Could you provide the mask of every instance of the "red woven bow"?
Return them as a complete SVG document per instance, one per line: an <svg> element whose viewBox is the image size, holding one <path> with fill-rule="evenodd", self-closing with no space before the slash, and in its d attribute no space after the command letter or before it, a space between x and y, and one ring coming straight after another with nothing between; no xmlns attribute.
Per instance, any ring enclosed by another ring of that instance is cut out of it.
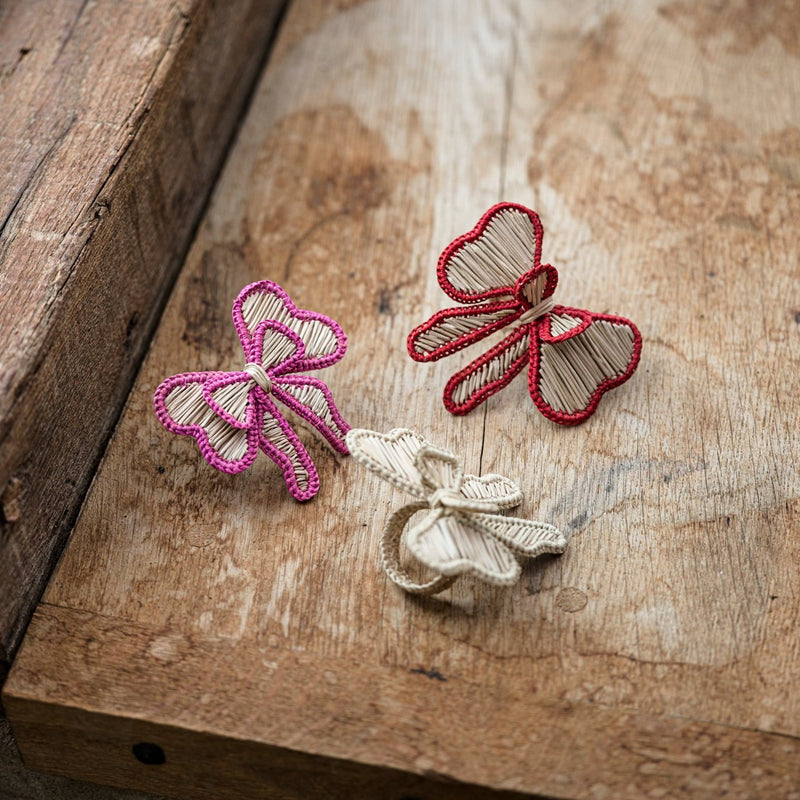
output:
<svg viewBox="0 0 800 800"><path fill-rule="evenodd" d="M465 414L508 384L527 365L529 390L534 403L547 418L562 424L578 424L591 417L604 393L626 381L637 368L641 351L641 336L635 325L625 318L557 305L552 298L559 278L554 266L540 264L543 232L539 217L531 210L515 203L501 203L488 210L473 230L452 242L439 257L437 273L440 286L451 298L466 305L440 310L408 336L408 352L415 361L434 361L454 353L510 325L512 329L504 339L450 378L444 389L444 404L452 414Z"/></svg>

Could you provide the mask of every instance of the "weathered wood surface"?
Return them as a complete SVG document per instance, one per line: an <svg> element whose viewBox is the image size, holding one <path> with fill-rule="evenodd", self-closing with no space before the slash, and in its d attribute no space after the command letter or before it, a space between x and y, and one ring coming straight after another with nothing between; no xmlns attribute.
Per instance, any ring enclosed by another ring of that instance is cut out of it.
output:
<svg viewBox="0 0 800 800"><path fill-rule="evenodd" d="M77 511L171 285L264 55L279 3L275 0L243 0L222 4L201 0L154 0L132 3L69 1L55 3L24 1L0 4L0 298L0 672L4 672L74 521Z"/></svg>
<svg viewBox="0 0 800 800"><path fill-rule="evenodd" d="M7 719L0 716L0 799L5 800L164 800L154 795L124 788L111 788L106 786L28 770L23 766Z"/></svg>
<svg viewBox="0 0 800 800"><path fill-rule="evenodd" d="M222 178L64 558L36 615L6 688L5 701L26 759L39 768L188 797L352 797L336 775L364 776L360 796L401 797L410 790L374 776L373 769L455 780L489 789L574 798L707 797L796 798L800 783L800 653L798 649L798 398L800 394L800 222L800 57L796 7L723 5L594 3L298 3L292 8L240 139ZM526 566L520 586L503 592L466 582L434 600L415 600L400 593L379 570L378 541L384 518L403 499L352 464L313 444L323 489L309 505L295 504L266 458L238 478L215 473L200 459L193 440L166 435L151 411L152 390L165 375L188 369L230 369L241 362L228 308L241 286L262 277L280 281L301 307L321 310L339 320L350 338L350 352L325 376L351 424L383 430L405 424L463 455L468 470L496 471L520 479L527 496L521 512L556 524L572 536L567 553ZM586 426L559 428L538 415L520 378L475 414L452 419L439 404L441 387L467 354L430 366L411 363L403 344L408 330L444 303L433 272L439 251L501 197L536 207L545 225L544 259L560 268L559 301L632 317L644 335L643 365L629 383L609 395ZM140 736L165 746L167 764L148 768L134 761L129 748ZM427 786L425 797L453 795Z"/></svg>

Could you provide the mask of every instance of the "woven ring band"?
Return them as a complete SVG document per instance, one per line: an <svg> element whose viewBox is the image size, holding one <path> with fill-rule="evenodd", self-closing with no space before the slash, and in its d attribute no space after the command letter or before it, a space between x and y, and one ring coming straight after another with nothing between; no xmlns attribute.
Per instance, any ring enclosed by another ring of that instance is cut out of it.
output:
<svg viewBox="0 0 800 800"><path fill-rule="evenodd" d="M404 506L391 514L387 521L382 535L381 546L381 554L383 566L390 578L407 592L420 595L430 595L438 593L446 589L455 582L458 576L451 576L439 575L424 583L416 583L402 566L400 559L400 545L404 529L412 516L421 510L430 510L429 502L416 502Z"/></svg>

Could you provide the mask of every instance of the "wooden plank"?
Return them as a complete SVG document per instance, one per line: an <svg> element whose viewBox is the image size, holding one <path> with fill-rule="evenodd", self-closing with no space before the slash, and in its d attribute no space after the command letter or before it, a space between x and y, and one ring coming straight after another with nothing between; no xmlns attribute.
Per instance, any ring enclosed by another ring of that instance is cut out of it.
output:
<svg viewBox="0 0 800 800"><path fill-rule="evenodd" d="M189 643L184 629L161 629L42 603L10 679L30 696L7 695L8 711L27 760L43 771L76 772L63 766L79 762L83 778L177 796L227 800L252 797L401 798L410 795L437 798L517 797L537 784L548 796L636 798L651 796L738 796L788 797L800 783L800 743L797 739L676 717L656 716L559 698L545 699L531 686L537 675L520 676L518 667L500 671L496 685L478 683L449 672L442 681L410 670L408 666L352 661L227 637L195 637ZM166 758L162 766L142 765L132 755L132 746L140 741L159 744ZM24 650L56 647L57 658L33 663ZM45 702L44 695L80 698L80 707ZM737 774L743 762L759 765L756 777Z"/></svg>
<svg viewBox="0 0 800 800"><path fill-rule="evenodd" d="M324 5L300 0L292 10L67 550L6 686L5 701L28 763L59 772L190 797L204 796L197 766L228 776L236 797L345 796L340 785L320 777L315 758L350 764L349 781L376 768L454 780L486 789L565 797L792 797L796 789L800 710L797 600L800 478L790 456L797 446L800 344L798 62L780 14L639 4L466 3ZM235 477L213 473L198 457L193 441L166 436L151 413L151 393L162 377L186 369L229 369L240 362L228 307L241 286L260 277L281 281L300 306L323 311L341 321L351 343L347 357L325 376L351 423L381 430L405 424L461 454L469 468L519 477L527 496L521 512L555 523L572 536L566 554L527 566L520 585L506 592L464 582L433 601L405 597L379 571L378 545L381 523L402 497L314 444L323 489L309 505L294 504L270 462ZM405 352L405 334L444 302L432 268L441 249L501 197L537 207L546 226L544 257L560 269L559 301L632 317L645 335L643 366L582 428L560 429L537 414L520 379L476 414L453 419L440 407L439 389L467 356L431 366L412 364ZM131 761L133 737L144 734L176 751L174 766L159 773ZM316 777L283 786L282 762L292 754ZM78 740L93 754L91 769L64 757Z"/></svg>
<svg viewBox="0 0 800 800"><path fill-rule="evenodd" d="M279 3L275 0L241 0L221 6L205 0L151 0L145 3L84 2L76 0L53 5L38 1L5 3L0 10L0 163L5 173L0 199L0 519L0 675L8 663L74 521L78 509L188 243L264 53Z"/></svg>

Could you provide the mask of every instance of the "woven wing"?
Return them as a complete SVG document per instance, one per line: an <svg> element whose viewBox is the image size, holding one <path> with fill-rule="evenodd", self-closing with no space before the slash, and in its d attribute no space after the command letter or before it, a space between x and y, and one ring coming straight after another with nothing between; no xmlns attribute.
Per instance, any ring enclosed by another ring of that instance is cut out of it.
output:
<svg viewBox="0 0 800 800"><path fill-rule="evenodd" d="M474 515L473 522L482 526L494 537L518 555L531 558L546 553L562 553L567 545L567 541L563 534L555 527L546 523L501 515L480 513Z"/></svg>
<svg viewBox="0 0 800 800"><path fill-rule="evenodd" d="M410 332L407 342L408 352L412 359L421 362L436 361L483 339L519 318L525 310L517 300L508 300L500 302L487 303L475 306L450 308L439 311L428 320Z"/></svg>
<svg viewBox="0 0 800 800"><path fill-rule="evenodd" d="M638 366L642 346L641 335L633 323L622 317L557 306L538 325L530 350L529 389L533 401L544 415L555 422L569 425L582 423L593 414L604 394L627 380Z"/></svg>
<svg viewBox="0 0 800 800"><path fill-rule="evenodd" d="M510 585L516 582L520 573L520 565L507 547L473 520L473 514L447 513L437 510L426 515L420 523L410 529L406 537L406 545L416 558L431 569L445 576L473 575L485 581L498 585Z"/></svg>
<svg viewBox="0 0 800 800"><path fill-rule="evenodd" d="M297 308L283 289L272 281L261 281L249 285L242 290L234 303L232 314L235 326L245 352L249 353L259 324L267 320L275 320L293 331L304 343L304 358L295 367L296 371L306 371L326 367L340 360L346 351L347 343L346 337L340 326L333 320L319 313Z"/></svg>
<svg viewBox="0 0 800 800"><path fill-rule="evenodd" d="M236 474L248 468L257 456L262 410L250 391L250 376L245 373L202 372L174 375L160 384L154 395L154 407L158 419L167 430L180 435L189 435L195 438L203 456L210 465L223 472Z"/></svg>
<svg viewBox="0 0 800 800"><path fill-rule="evenodd" d="M345 436L350 428L336 407L332 394L324 382L312 376L296 375L286 375L276 379L273 385L273 394L278 400L312 425L339 453L348 454Z"/></svg>
<svg viewBox="0 0 800 800"><path fill-rule="evenodd" d="M351 429L346 436L346 444L353 458L361 464L399 488L403 489L418 499L426 498L428 493L422 484L415 462L417 454L426 444L425 439L415 432L408 429L394 429L387 434L364 429Z"/></svg>
<svg viewBox="0 0 800 800"><path fill-rule="evenodd" d="M451 378L445 386L443 397L445 406L452 414L463 415L472 410L492 395L504 388L528 363L529 339L529 325L516 327L505 339L470 363Z"/></svg>
<svg viewBox="0 0 800 800"><path fill-rule="evenodd" d="M262 320L255 328L245 351L246 360L251 363L257 363L271 376L279 375L301 370L305 365L307 360L304 342L298 334L286 325L276 320Z"/></svg>
<svg viewBox="0 0 800 800"><path fill-rule="evenodd" d="M494 473L490 473L482 476L464 475L460 490L462 495L468 499L484 499L493 501L498 509L508 509L517 506L522 500L523 496L519 485L510 479Z"/></svg>
<svg viewBox="0 0 800 800"><path fill-rule="evenodd" d="M269 397L264 396L263 401L263 413L261 426L259 432L259 443L261 448L281 469L290 494L299 501L304 501L313 497L319 489L319 476L313 461L297 435Z"/></svg>
<svg viewBox="0 0 800 800"><path fill-rule="evenodd" d="M452 242L441 255L437 267L437 274L440 286L454 301L473 303L492 298L512 298L515 286L519 278L540 265L543 231L539 218L532 210L518 204L501 203L488 210L473 230Z"/></svg>

